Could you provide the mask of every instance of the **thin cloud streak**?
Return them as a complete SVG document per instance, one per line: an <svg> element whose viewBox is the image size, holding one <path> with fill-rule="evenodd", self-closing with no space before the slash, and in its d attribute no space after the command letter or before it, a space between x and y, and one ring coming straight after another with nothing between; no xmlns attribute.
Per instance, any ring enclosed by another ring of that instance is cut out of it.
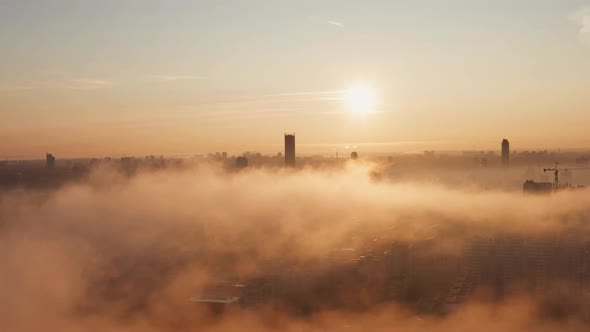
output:
<svg viewBox="0 0 590 332"><path fill-rule="evenodd" d="M68 82L72 83L64 87L70 89L82 90L97 89L109 87L113 85L113 82L109 80L90 78L80 78L76 79L72 79Z"/></svg>
<svg viewBox="0 0 590 332"><path fill-rule="evenodd" d="M310 91L294 92L290 92L271 94L256 96L254 97L283 97L296 96L317 95L325 95L342 94L346 91L343 90L331 90L326 91Z"/></svg>
<svg viewBox="0 0 590 332"><path fill-rule="evenodd" d="M0 84L0 92L7 92L24 91L33 89L33 87L29 86L15 85L13 86L9 85L1 86Z"/></svg>
<svg viewBox="0 0 590 332"><path fill-rule="evenodd" d="M341 22L330 20L328 20L327 23L334 26L341 28L345 27L343 26L345 25Z"/></svg>
<svg viewBox="0 0 590 332"><path fill-rule="evenodd" d="M203 107L208 107L218 109L233 108L237 110L250 105L266 104L270 104L274 105L279 104L285 104L283 105L300 103L319 102L328 103L339 102L343 100L343 96L319 96L315 97L311 96L307 98L264 98L261 95L259 99L250 98L248 99L239 99L227 101L215 101L195 103L190 105L190 108ZM276 109L276 105L272 107Z"/></svg>
<svg viewBox="0 0 590 332"><path fill-rule="evenodd" d="M150 75L149 77L152 79L164 82L178 81L181 80L193 80L204 79L204 77L203 76L183 75Z"/></svg>
<svg viewBox="0 0 590 332"><path fill-rule="evenodd" d="M250 101L250 102L255 103L280 103L301 102L323 101L340 101L344 99L345 98L337 96L331 97L326 97L328 96L324 97L311 97L307 98L287 99L283 100L277 99L259 99Z"/></svg>
<svg viewBox="0 0 590 332"><path fill-rule="evenodd" d="M79 79L72 79L71 81L75 83L77 83L89 85L106 86L114 84L111 81L98 79L86 78L81 78Z"/></svg>
<svg viewBox="0 0 590 332"><path fill-rule="evenodd" d="M334 90L332 91L314 91L292 92L259 95L243 96L239 96L232 100L216 101L204 102L195 104L192 106L211 106L218 107L242 105L254 104L279 103L317 102L330 102L343 100L345 91L341 90Z"/></svg>

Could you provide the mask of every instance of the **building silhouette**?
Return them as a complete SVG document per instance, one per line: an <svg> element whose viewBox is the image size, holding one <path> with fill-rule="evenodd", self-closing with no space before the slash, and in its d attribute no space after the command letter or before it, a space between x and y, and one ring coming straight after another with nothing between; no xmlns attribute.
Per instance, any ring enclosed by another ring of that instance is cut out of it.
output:
<svg viewBox="0 0 590 332"><path fill-rule="evenodd" d="M46 169L50 171L55 169L55 158L52 154L48 153L46 155Z"/></svg>
<svg viewBox="0 0 590 332"><path fill-rule="evenodd" d="M236 169L240 170L248 167L248 159L245 157L241 156L236 158Z"/></svg>
<svg viewBox="0 0 590 332"><path fill-rule="evenodd" d="M523 191L526 193L548 193L553 191L553 183L549 182L537 182L530 180L526 180L524 184L523 185Z"/></svg>
<svg viewBox="0 0 590 332"><path fill-rule="evenodd" d="M290 167L295 167L296 165L295 154L295 134L285 134L284 136L285 154L285 166Z"/></svg>
<svg viewBox="0 0 590 332"><path fill-rule="evenodd" d="M350 158L353 160L357 160L358 158L358 154L355 150L353 153L352 151Z"/></svg>
<svg viewBox="0 0 590 332"><path fill-rule="evenodd" d="M506 166L510 165L509 164L510 152L509 142L507 139L503 139L501 146L501 154L502 164Z"/></svg>

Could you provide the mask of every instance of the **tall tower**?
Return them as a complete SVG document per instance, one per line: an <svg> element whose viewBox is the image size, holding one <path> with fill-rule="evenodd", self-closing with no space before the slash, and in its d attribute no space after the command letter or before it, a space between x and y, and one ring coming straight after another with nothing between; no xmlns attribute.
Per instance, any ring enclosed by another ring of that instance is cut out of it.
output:
<svg viewBox="0 0 590 332"><path fill-rule="evenodd" d="M285 134L284 136L285 154L285 166L290 167L295 167L295 134Z"/></svg>
<svg viewBox="0 0 590 332"><path fill-rule="evenodd" d="M509 164L510 150L509 146L509 142L507 139L503 139L501 146L501 153L502 163L504 166L508 166Z"/></svg>

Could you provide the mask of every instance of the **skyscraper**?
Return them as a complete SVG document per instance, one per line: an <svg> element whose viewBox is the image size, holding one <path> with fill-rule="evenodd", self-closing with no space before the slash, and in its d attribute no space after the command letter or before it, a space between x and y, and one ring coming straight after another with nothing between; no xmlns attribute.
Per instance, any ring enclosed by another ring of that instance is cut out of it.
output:
<svg viewBox="0 0 590 332"><path fill-rule="evenodd" d="M51 170L55 169L55 157L51 154L47 153L46 156L46 164L47 170Z"/></svg>
<svg viewBox="0 0 590 332"><path fill-rule="evenodd" d="M503 139L501 146L501 152L502 164L508 167L510 154L509 142L507 139Z"/></svg>
<svg viewBox="0 0 590 332"><path fill-rule="evenodd" d="M285 165L288 167L295 167L295 134L285 134L284 136L285 152Z"/></svg>

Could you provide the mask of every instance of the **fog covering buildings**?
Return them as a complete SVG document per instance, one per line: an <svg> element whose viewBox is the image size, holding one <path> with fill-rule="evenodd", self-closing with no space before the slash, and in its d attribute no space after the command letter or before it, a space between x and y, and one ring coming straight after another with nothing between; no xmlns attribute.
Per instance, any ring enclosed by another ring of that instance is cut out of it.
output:
<svg viewBox="0 0 590 332"><path fill-rule="evenodd" d="M590 214L587 192L558 192L553 195L522 195L522 174L542 158L576 160L578 154L515 153L516 167L502 168L500 156L484 153L495 167L482 168L479 163L482 154L437 154L364 157L355 162L345 158L300 155L297 171L283 170L283 156L247 153L255 163L247 172L234 172L240 157L196 156L180 159L149 156L60 161L54 172L46 172L44 160L1 163L0 171L52 180L62 175L73 178L63 186L44 191L25 186L4 190L0 206L0 257L5 263L0 268L0 276L6 279L0 326L9 331L28 330L31 314L49 330L67 330L62 324L74 324L68 330L83 331L100 317L102 330L146 330L136 322L149 325L148 332L249 328L253 330L282 330L349 325L358 330L382 316L388 326L405 326L408 321L434 322L430 329L411 328L417 331L430 330L462 320L481 322L470 310L478 303L497 314L487 324L517 316L532 322L560 321L561 317L574 321L590 319L590 308L585 294L590 290L590 243L585 225ZM512 305L514 299L525 296L528 310ZM55 321L42 314L55 307L60 308ZM50 283L39 283L34 276L41 272ZM517 313L513 316L498 314L498 308ZM82 177L73 177L74 169L81 169ZM36 295L21 301L23 293ZM462 186L456 179L471 181ZM239 318L254 317L246 323Z"/></svg>
<svg viewBox="0 0 590 332"><path fill-rule="evenodd" d="M238 156L240 157L237 157L235 162L236 164L236 169L240 170L248 167L248 160L247 158L243 156Z"/></svg>
<svg viewBox="0 0 590 332"><path fill-rule="evenodd" d="M584 167L583 161L590 155L587 151L525 151L512 151L510 159L511 168L504 168L500 174L498 167L502 165L501 153L493 151L426 151L422 154L375 154L367 153L359 162L365 165L373 165L376 170L373 175L386 181L409 181L434 182L460 188L467 186L488 190L496 190L523 191L525 180L541 183L552 181L550 174L542 172L544 168L554 166L556 160L566 167ZM292 154L289 158L281 152L269 154L251 151L234 155L219 153L200 154L177 157L133 156L94 158L60 159L60 163L52 163L47 156L42 160L0 160L0 187L54 187L86 177L95 169L105 167L122 171L126 176L133 177L139 171L175 169L188 169L202 165L218 165L230 172L244 165L243 160L237 161L238 156L248 159L248 169L277 169L285 167L286 159L292 160ZM349 152L351 158L335 158L334 153L318 154L302 154L295 157L298 169L314 168L327 168L340 169L346 167L348 161L354 159L354 154ZM576 186L590 183L590 172L579 172L575 174ZM54 165L53 171L48 165ZM526 188L532 188L530 184Z"/></svg>
<svg viewBox="0 0 590 332"><path fill-rule="evenodd" d="M527 193L549 193L553 191L554 187L553 183L549 182L537 182L530 180L526 180L523 185L523 191Z"/></svg>

